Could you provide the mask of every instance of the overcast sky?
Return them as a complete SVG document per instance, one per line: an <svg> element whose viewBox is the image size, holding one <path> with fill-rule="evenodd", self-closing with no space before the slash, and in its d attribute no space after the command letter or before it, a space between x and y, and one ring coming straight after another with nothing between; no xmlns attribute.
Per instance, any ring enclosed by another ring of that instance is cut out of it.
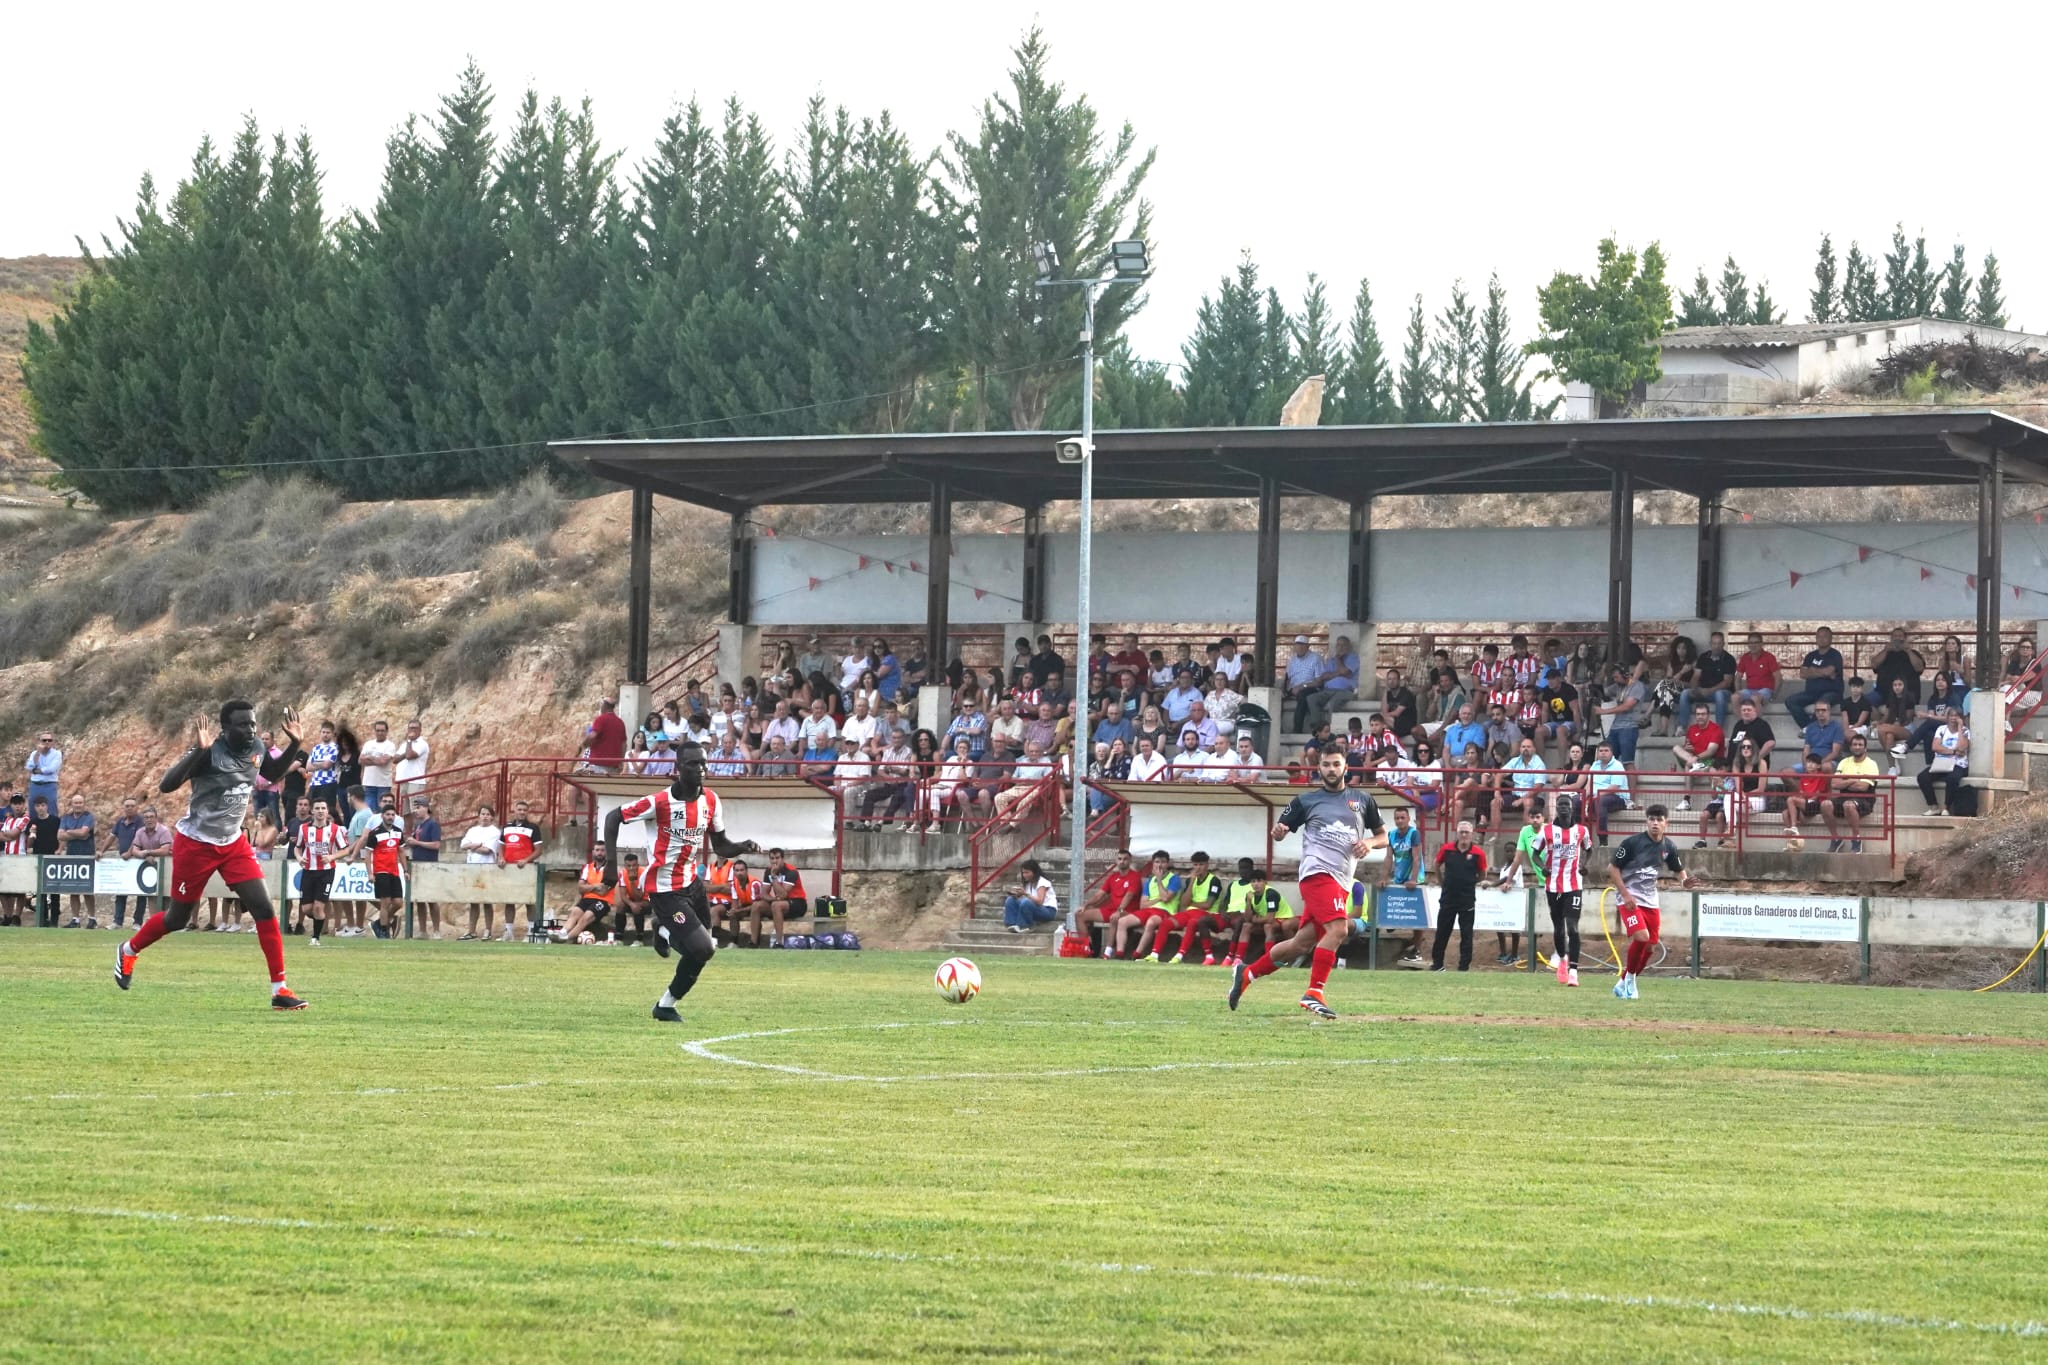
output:
<svg viewBox="0 0 2048 1365"><path fill-rule="evenodd" d="M1323 275L1344 315L1360 275L1370 276L1390 350L1415 292L1435 311L1458 276L1477 294L1498 270L1523 333L1534 323L1534 287L1558 268L1585 269L1600 235L1664 242L1675 292L1731 251L1800 320L1820 233L1880 250L1898 218L1944 260L1952 242L1997 250L2013 319L2048 325L2048 242L2043 242L2039 58L2048 34L2048 5L1842 6L1795 3L1755 8L1640 5L1204 6L1039 5L1059 77L1160 152L1150 183L1158 274L1132 335L1144 355L1176 360L1200 298L1246 247L1292 304L1311 270ZM923 143L965 126L1000 80L1032 8L936 3L438 6L415 4L24 7L8 19L10 129L0 148L0 256L68 252L129 214L141 172L174 181L203 132L225 141L249 112L268 130L309 131L326 169L329 212L374 202L387 134L410 112L429 112L471 55L486 69L508 117L520 90L593 100L604 140L637 161L676 102L737 95L786 142L814 92L863 114L886 108Z"/></svg>

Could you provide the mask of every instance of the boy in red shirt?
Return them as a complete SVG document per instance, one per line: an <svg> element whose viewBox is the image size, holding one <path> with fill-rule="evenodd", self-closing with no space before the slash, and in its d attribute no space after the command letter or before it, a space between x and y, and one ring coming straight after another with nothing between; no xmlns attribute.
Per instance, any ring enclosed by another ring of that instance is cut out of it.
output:
<svg viewBox="0 0 2048 1365"><path fill-rule="evenodd" d="M1800 819L1820 815L1832 783L1829 763L1822 754L1808 750L1795 779L1795 791L1786 799L1785 816L1788 851L1797 852L1803 849L1804 841L1800 834Z"/></svg>

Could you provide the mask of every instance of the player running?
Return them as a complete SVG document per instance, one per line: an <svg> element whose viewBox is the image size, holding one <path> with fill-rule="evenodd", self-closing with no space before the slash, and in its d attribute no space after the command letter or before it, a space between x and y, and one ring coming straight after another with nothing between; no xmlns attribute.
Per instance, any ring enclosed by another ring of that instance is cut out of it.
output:
<svg viewBox="0 0 2048 1365"><path fill-rule="evenodd" d="M230 700L219 709L220 734L209 740L204 720L194 721L194 746L160 779L159 790L168 795L190 782L192 790L187 812L175 825L168 909L153 914L118 948L114 977L120 990L130 989L137 956L167 933L184 929L216 871L251 917L270 973L272 1009L293 1012L307 1007L286 985L281 932L263 878L263 872L242 829L257 777L277 783L300 755L295 713L287 706L280 728L288 743L282 754L268 756L257 736L253 705L245 700Z"/></svg>
<svg viewBox="0 0 2048 1365"><path fill-rule="evenodd" d="M1255 963L1234 966L1227 1004L1234 1011L1250 982L1274 972L1281 964L1312 953L1309 986L1299 1002L1301 1008L1324 1020L1338 1017L1323 1000L1323 988L1350 929L1347 903L1358 859L1387 842L1380 812L1372 798L1357 788L1347 788L1348 764L1343 750L1333 747L1319 761L1320 786L1293 799L1272 828L1271 837L1278 842L1299 830L1303 839L1298 871L1304 923L1292 939L1266 950Z"/></svg>
<svg viewBox="0 0 2048 1365"><path fill-rule="evenodd" d="M1553 950L1557 980L1568 987L1578 987L1584 858L1594 847L1592 834L1579 820L1577 800L1567 794L1557 798L1555 819L1538 830L1534 856L1540 866L1553 928Z"/></svg>
<svg viewBox="0 0 2048 1365"><path fill-rule="evenodd" d="M681 957L671 983L653 1008L652 1017L661 1022L682 1022L675 1005L688 993L715 950L706 891L697 869L699 855L705 850L722 859L760 851L755 841L733 841L726 835L721 798L704 786L706 759L701 745L686 742L677 752L675 777L669 788L637 799L606 814L604 880L607 887L617 885L619 836L623 820L647 821L651 837L649 867L644 884L652 905L656 927L654 947L664 959L674 949Z"/></svg>
<svg viewBox="0 0 2048 1365"><path fill-rule="evenodd" d="M1620 897L1619 921L1629 940L1624 959L1624 971L1613 992L1618 999L1638 999L1638 978L1660 936L1661 920L1658 898L1659 863L1681 875L1681 885L1689 890L1697 885L1695 878L1683 868L1676 845L1666 836L1668 812L1662 804L1652 804L1645 809L1646 830L1626 838L1614 853L1609 876Z"/></svg>

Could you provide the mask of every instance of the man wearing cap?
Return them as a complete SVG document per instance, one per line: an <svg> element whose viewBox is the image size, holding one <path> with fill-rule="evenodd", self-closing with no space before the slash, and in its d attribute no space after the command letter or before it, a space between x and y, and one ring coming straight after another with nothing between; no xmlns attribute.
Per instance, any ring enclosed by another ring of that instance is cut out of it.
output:
<svg viewBox="0 0 2048 1365"><path fill-rule="evenodd" d="M797 669L806 681L815 673L826 673L835 661L823 650L820 637L814 633L807 637L805 651L797 658Z"/></svg>
<svg viewBox="0 0 2048 1365"><path fill-rule="evenodd" d="M1294 702L1293 730L1309 731L1308 698L1321 689L1326 670L1324 658L1309 648L1309 638L1305 635L1297 635L1294 639L1291 653L1286 663L1284 682L1285 697Z"/></svg>

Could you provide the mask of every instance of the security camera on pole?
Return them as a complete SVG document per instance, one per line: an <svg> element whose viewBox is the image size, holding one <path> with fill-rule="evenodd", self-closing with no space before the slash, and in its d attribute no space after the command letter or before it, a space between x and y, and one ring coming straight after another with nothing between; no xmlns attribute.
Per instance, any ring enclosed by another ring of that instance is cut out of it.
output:
<svg viewBox="0 0 2048 1365"><path fill-rule="evenodd" d="M1111 243L1109 274L1086 278L1058 279L1058 256L1053 243L1041 243L1034 252L1039 272L1037 289L1078 288L1083 291L1081 426L1079 438L1059 440L1054 446L1057 462L1080 466L1077 571L1076 652L1076 695L1082 699L1083 715L1092 680L1086 674L1090 619L1093 423L1093 312L1098 295L1111 286L1141 284L1150 274L1146 244L1138 239ZM1070 756L1072 841L1068 917L1084 903L1087 876L1085 862L1088 807L1086 797L1085 730L1077 724Z"/></svg>

